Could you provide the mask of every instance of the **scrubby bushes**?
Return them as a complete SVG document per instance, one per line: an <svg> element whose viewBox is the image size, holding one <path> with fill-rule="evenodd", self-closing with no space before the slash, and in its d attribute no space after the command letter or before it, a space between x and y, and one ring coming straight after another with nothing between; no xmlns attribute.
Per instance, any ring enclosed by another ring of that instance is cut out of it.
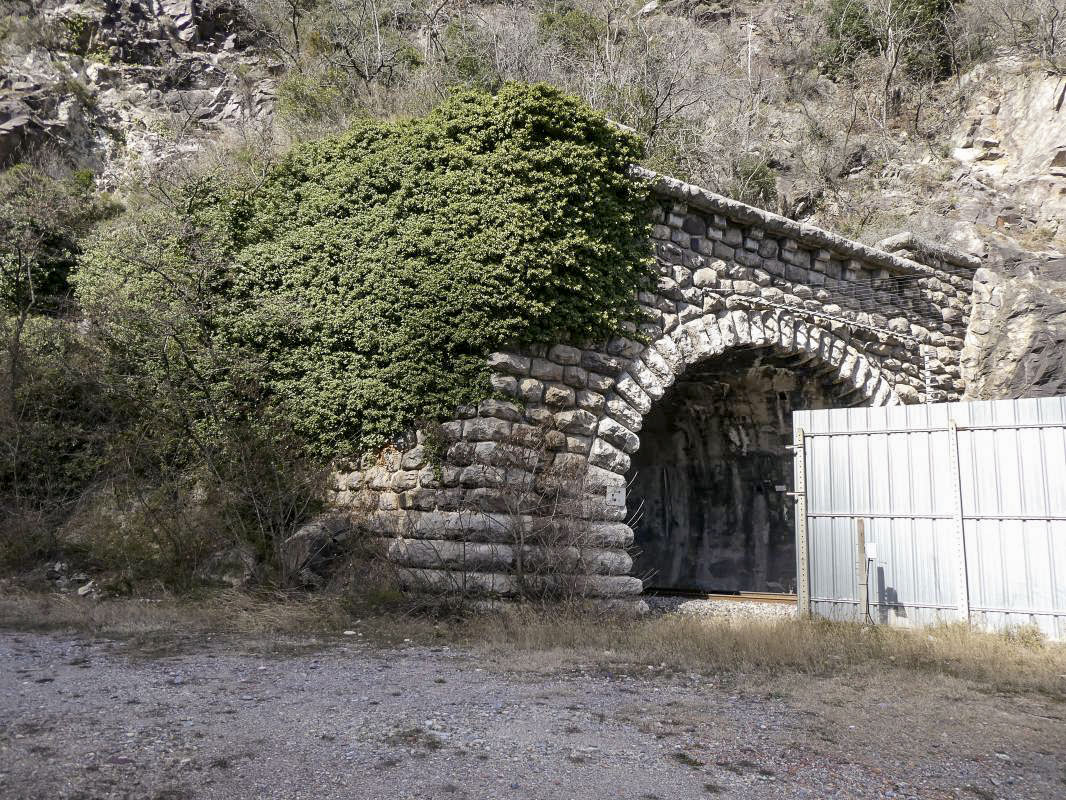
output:
<svg viewBox="0 0 1066 800"><path fill-rule="evenodd" d="M66 532L134 577L158 576L182 586L194 581L226 547L249 557L263 576L284 582L279 543L315 509L328 461L376 449L421 421L451 417L457 406L489 395L484 357L503 345L605 338L636 317L636 291L649 282L647 187L628 172L640 155L640 142L570 96L546 86L507 85L494 95L481 91L457 92L426 117L397 123L362 121L343 134L295 147L274 164L248 172L216 169L135 204L88 239L72 280L78 307L10 350L25 366L9 412L22 436L4 466L4 502L14 508L34 501L34 486L61 484L72 497L56 503L42 530ZM41 402L50 387L61 389L50 406Z"/></svg>
<svg viewBox="0 0 1066 800"><path fill-rule="evenodd" d="M929 80L947 77L955 66L953 40L956 34L955 3L951 0L831 0L824 15L828 40L825 51L828 66L838 74L851 68L862 57L877 56L889 62L891 68L907 72L913 77Z"/></svg>
<svg viewBox="0 0 1066 800"><path fill-rule="evenodd" d="M359 122L344 134L295 148L255 186L201 181L184 187L189 226L205 231L216 252L191 254L166 219L149 223L149 235L125 225L96 239L78 277L80 298L108 315L107 306L154 305L146 320L164 321L175 342L192 335L196 319L169 313L174 301L192 291L189 283L209 285L216 303L195 351L240 350L258 359L253 373L268 403L284 409L294 429L323 456L348 455L383 444L422 418L445 418L457 405L478 400L488 389L482 374L486 354L505 344L604 338L636 314L635 292L647 279L647 218L644 187L627 172L639 155L638 141L555 89L510 84L495 95L474 91L457 94L426 118L399 123ZM195 372L216 388L224 414L237 413L245 402L228 400L241 377L198 366ZM179 355L154 354L154 329L139 338L124 333L139 362L161 369Z"/></svg>

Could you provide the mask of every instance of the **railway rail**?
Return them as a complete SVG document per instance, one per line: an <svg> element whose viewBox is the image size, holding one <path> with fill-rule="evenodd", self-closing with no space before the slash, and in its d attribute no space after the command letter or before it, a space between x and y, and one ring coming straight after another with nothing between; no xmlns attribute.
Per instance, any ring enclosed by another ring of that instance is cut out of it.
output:
<svg viewBox="0 0 1066 800"><path fill-rule="evenodd" d="M658 596L676 596L696 599L719 600L787 604L797 604L797 595L788 593L746 592L719 593L659 587L650 587L645 589L644 594Z"/></svg>

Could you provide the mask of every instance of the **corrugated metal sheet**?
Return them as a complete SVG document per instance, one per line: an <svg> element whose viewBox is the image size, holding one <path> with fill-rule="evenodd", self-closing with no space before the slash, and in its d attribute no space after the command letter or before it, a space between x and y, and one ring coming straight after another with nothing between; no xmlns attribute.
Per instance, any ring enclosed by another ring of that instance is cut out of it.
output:
<svg viewBox="0 0 1066 800"><path fill-rule="evenodd" d="M869 567L868 597L873 621L891 624L920 625L963 619L994 629L1035 623L1049 637L1066 640L1066 397L795 412L792 419L801 449L796 459L796 488L806 487L797 515L800 598L812 613L841 620L860 617L857 563L858 520L863 520L866 541L876 547L876 557Z"/></svg>

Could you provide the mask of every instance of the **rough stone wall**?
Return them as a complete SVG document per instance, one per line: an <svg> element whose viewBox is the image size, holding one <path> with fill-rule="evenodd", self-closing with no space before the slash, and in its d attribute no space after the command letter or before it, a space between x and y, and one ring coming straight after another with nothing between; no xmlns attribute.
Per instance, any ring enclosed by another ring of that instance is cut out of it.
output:
<svg viewBox="0 0 1066 800"><path fill-rule="evenodd" d="M1066 393L1066 258L1017 270L1015 274L1005 274L987 269L979 269L974 275L973 314L962 354L962 362L967 385L966 397L972 399L986 399L1055 396Z"/></svg>
<svg viewBox="0 0 1066 800"><path fill-rule="evenodd" d="M587 576L587 594L623 597L641 592L641 581L631 575L633 531L626 523L625 476L639 447L643 419L684 371L714 356L745 348L761 348L791 358L798 370L816 373L831 384L839 403L872 405L958 399L963 390L958 360L968 319L974 262L936 252L914 253L916 260L877 250L649 172L658 202L652 244L660 277L657 291L639 296L647 320L624 336L579 347L563 344L493 354L488 361L495 398L461 410L437 431L417 431L410 441L363 459L357 470L336 476L334 504L351 510L352 522L388 540L389 554L412 583L447 587L460 572L463 586L506 595L518 591L512 573L524 550L515 541L528 522L512 497L536 469L502 456L541 443L552 469L566 468L583 500L577 516L587 521L571 569ZM917 247L910 239L895 243L900 250Z"/></svg>

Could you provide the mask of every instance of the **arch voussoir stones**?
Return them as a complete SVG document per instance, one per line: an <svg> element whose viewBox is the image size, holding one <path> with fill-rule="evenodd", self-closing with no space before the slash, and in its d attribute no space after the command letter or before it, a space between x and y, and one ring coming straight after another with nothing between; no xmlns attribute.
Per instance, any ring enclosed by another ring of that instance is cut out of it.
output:
<svg viewBox="0 0 1066 800"><path fill-rule="evenodd" d="M847 404L885 405L958 399L963 389L959 366L976 260L962 254L914 245L913 237L893 239L893 252L878 250L651 173L657 207L651 245L659 255L660 289L638 297L649 318L638 329L598 345L578 347L571 343L494 353L486 360L493 390L514 400L493 399L459 413L434 433L445 445L438 463L427 463L427 432L416 431L410 440L365 458L359 469L334 476L333 504L377 540L412 585L439 591L463 590L493 596L517 596L532 582L580 583L583 594L629 601L641 592L641 580L630 576L633 530L626 524L625 481L647 415L685 373L734 351L761 349L783 356L792 367L833 385ZM530 532L544 533L539 560L555 565L550 575L517 575ZM565 501L565 513L553 518L529 499L532 487L547 481Z"/></svg>

